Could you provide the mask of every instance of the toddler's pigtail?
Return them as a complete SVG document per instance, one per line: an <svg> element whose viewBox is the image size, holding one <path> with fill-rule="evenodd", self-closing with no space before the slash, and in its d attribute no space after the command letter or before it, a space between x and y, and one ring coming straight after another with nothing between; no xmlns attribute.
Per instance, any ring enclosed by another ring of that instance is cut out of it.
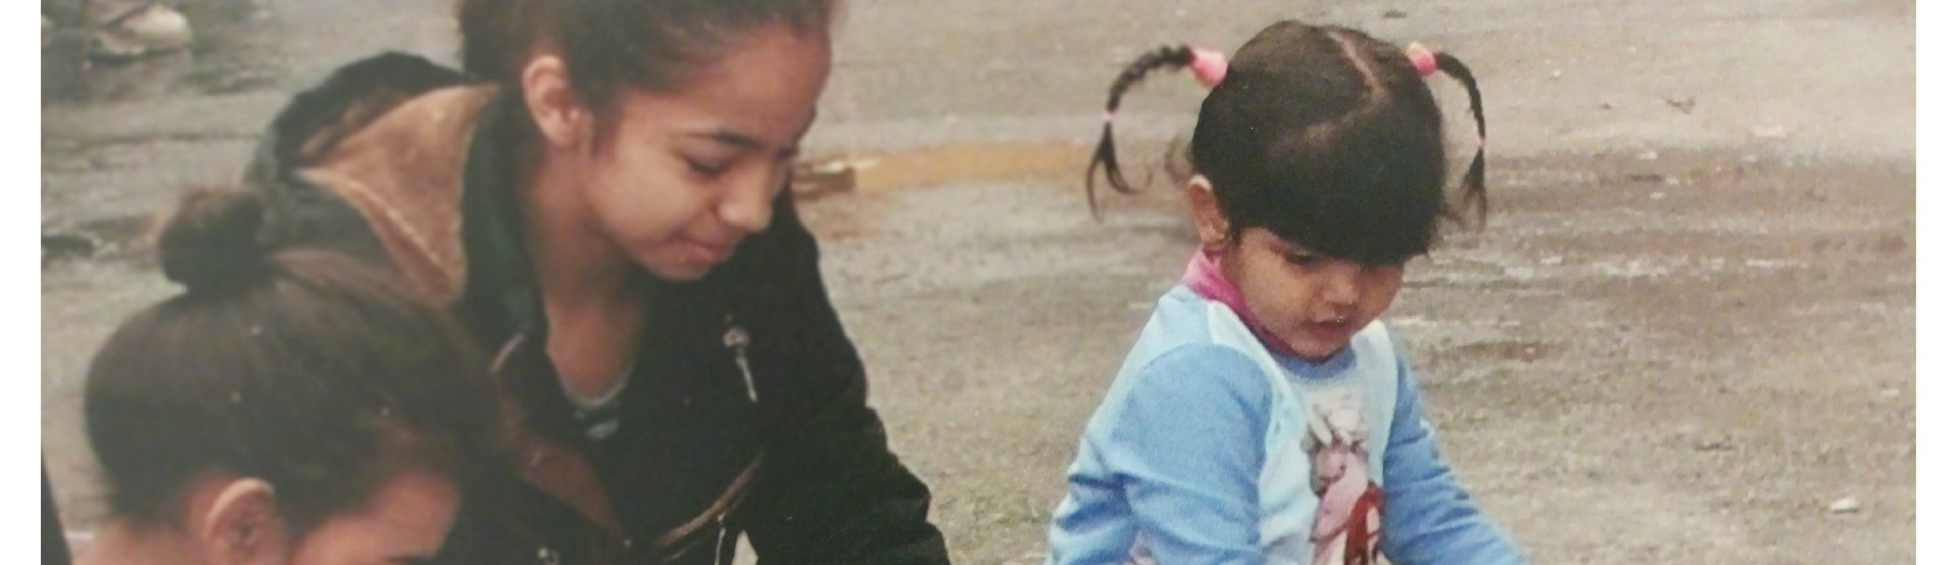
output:
<svg viewBox="0 0 1960 565"><path fill-rule="evenodd" d="M1488 204L1485 177L1485 155L1486 125L1480 91L1471 70L1457 58L1447 53L1438 52L1434 54L1437 68L1457 81L1466 89L1479 136L1479 147L1469 169L1464 178L1465 204L1473 210L1477 225L1481 225L1486 216Z"/></svg>
<svg viewBox="0 0 1960 565"><path fill-rule="evenodd" d="M1111 186L1120 192L1133 193L1134 189L1123 176L1117 162L1116 148L1113 138L1113 119L1124 93L1153 70L1169 67L1189 67L1206 87L1216 86L1225 77L1226 59L1223 54L1186 45L1162 47L1139 58L1122 72L1111 86L1103 117L1102 135L1085 175L1085 187L1092 212L1099 215L1095 199L1094 182L1096 173L1099 168Z"/></svg>

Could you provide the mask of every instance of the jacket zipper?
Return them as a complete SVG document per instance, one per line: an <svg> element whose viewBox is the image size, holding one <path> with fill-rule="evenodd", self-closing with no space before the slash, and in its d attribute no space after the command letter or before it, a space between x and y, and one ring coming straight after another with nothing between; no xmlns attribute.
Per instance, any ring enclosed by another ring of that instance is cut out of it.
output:
<svg viewBox="0 0 1960 565"><path fill-rule="evenodd" d="M733 351L735 362L743 377L749 400L753 403L757 402L758 395L746 353L750 340L748 333L740 326L733 323L732 315L724 318L729 328L724 335L724 345Z"/></svg>
<svg viewBox="0 0 1960 565"><path fill-rule="evenodd" d="M721 565L727 562L723 560L723 553L725 545L726 529L725 514L716 517L717 534L715 544L715 553L714 564Z"/></svg>

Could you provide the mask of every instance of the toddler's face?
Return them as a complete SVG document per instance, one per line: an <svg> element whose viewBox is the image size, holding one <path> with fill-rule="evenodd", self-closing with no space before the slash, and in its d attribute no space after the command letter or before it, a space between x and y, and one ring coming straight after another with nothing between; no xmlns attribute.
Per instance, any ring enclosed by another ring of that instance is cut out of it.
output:
<svg viewBox="0 0 1960 565"><path fill-rule="evenodd" d="M1240 289L1250 310L1264 328L1284 340L1295 353L1315 360L1325 359L1345 348L1352 337L1380 316L1391 305L1403 283L1404 265L1368 266L1323 255L1287 241L1263 228L1248 229L1219 256L1222 273Z"/></svg>

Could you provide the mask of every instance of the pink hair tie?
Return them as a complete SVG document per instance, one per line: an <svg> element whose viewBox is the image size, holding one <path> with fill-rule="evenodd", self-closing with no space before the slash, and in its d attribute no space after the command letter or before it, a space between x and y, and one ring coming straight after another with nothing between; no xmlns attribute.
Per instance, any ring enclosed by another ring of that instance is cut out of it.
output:
<svg viewBox="0 0 1960 565"><path fill-rule="evenodd" d="M1435 53L1420 43L1411 43L1406 50L1406 54L1420 76L1427 77L1438 70L1438 65Z"/></svg>
<svg viewBox="0 0 1960 565"><path fill-rule="evenodd" d="M1193 55L1189 66L1201 83L1207 87L1215 87L1223 81L1227 73L1228 61L1225 55L1221 52L1193 47L1189 49Z"/></svg>

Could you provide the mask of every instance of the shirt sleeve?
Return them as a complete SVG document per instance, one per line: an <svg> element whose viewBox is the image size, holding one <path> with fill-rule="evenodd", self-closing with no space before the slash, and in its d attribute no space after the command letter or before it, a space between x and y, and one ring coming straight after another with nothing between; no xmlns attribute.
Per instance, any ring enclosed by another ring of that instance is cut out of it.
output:
<svg viewBox="0 0 1960 565"><path fill-rule="evenodd" d="M1152 556L1160 563L1252 564L1264 561L1259 541L1257 483L1263 460L1264 431L1270 410L1270 391L1258 366L1241 353L1216 345L1187 345L1163 354L1142 369L1118 406L1103 453L1105 462L1120 483Z"/></svg>
<svg viewBox="0 0 1960 565"><path fill-rule="evenodd" d="M1405 354L1397 349L1398 394L1388 445L1384 454L1384 550L1388 560L1399 565L1505 565L1526 563L1512 540L1490 522L1459 483L1441 454L1437 439L1426 418L1419 390Z"/></svg>

